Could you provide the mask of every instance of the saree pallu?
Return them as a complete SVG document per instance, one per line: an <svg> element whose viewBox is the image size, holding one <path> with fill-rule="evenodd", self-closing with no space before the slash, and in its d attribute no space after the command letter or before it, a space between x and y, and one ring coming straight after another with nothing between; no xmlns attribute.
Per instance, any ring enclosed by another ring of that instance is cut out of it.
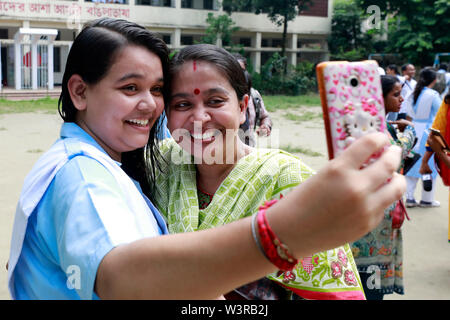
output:
<svg viewBox="0 0 450 320"><path fill-rule="evenodd" d="M296 157L281 150L267 149L256 149L246 156L241 158L216 191L209 205L204 209L199 209L198 196L196 181L196 169L192 157L185 152L171 139L166 139L161 144L160 149L165 165L156 177L157 194L155 202L161 213L166 217L170 233L188 232L207 229L226 224L257 213L260 206L266 201L280 197L315 173ZM356 266L349 245L346 244L338 248L303 258L292 272L276 272L267 276L272 281L305 299L335 300L340 299L365 299Z"/></svg>
<svg viewBox="0 0 450 320"><path fill-rule="evenodd" d="M446 103L444 99L437 113L433 123L432 128L439 130L449 144L450 141L450 121L448 121L450 114L450 105ZM443 181L446 186L450 185L450 169L446 168L444 163L441 163L439 167L443 169L439 173ZM448 241L450 244L450 207L449 205L448 237ZM450 202L450 192L449 194L449 204ZM435 160L439 161L435 156Z"/></svg>

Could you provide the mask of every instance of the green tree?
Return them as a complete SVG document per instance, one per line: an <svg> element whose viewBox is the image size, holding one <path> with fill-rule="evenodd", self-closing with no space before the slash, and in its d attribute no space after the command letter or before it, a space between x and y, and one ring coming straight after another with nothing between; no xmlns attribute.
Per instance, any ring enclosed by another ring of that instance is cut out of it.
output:
<svg viewBox="0 0 450 320"><path fill-rule="evenodd" d="M202 39L202 43L216 44L218 39L221 39L222 46L232 46L231 38L233 33L237 31L240 27L235 26L235 23L230 16L226 14L215 16L211 13L208 13L208 16L206 20L208 26L206 30L206 35Z"/></svg>
<svg viewBox="0 0 450 320"><path fill-rule="evenodd" d="M413 63L423 66L432 64L435 52L450 52L450 34L448 31L450 24L450 5L449 0L356 0L360 8L366 8L371 5L376 5L381 9L382 18L389 15L388 41L387 50L391 53L400 53Z"/></svg>
<svg viewBox="0 0 450 320"><path fill-rule="evenodd" d="M364 13L362 9L356 5L355 1L351 0L339 0L334 2L331 33L328 42L332 60L349 60L351 61L364 59L371 52L373 39L372 35L373 31L366 33L363 32L361 28L364 20Z"/></svg>
<svg viewBox="0 0 450 320"><path fill-rule="evenodd" d="M283 26L282 45L282 49L281 56L285 58L288 22L294 20L300 12L307 9L312 2L312 0L223 0L222 5L224 10L229 13L233 11L243 11L254 12L255 14L266 13L271 21L278 26ZM284 66L284 73L287 73L287 64L285 61Z"/></svg>

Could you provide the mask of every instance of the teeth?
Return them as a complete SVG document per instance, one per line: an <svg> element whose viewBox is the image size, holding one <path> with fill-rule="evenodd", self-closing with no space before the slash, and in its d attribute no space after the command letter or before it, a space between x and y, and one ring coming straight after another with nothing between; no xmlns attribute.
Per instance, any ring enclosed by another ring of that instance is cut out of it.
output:
<svg viewBox="0 0 450 320"><path fill-rule="evenodd" d="M149 120L147 119L143 120L137 119L131 119L126 121L128 121L128 122L142 126L146 126L148 124Z"/></svg>
<svg viewBox="0 0 450 320"><path fill-rule="evenodd" d="M191 133L191 136L195 139L201 140L205 140L209 139L214 136L214 132L212 131L208 131L210 132L207 132L203 134L197 134Z"/></svg>

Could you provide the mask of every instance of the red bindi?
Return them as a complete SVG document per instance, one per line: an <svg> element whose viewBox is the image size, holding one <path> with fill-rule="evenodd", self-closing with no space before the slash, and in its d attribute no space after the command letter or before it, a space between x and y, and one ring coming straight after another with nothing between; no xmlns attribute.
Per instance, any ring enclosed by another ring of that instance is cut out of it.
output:
<svg viewBox="0 0 450 320"><path fill-rule="evenodd" d="M200 94L200 90L197 88L195 89L194 90L194 94L196 95Z"/></svg>

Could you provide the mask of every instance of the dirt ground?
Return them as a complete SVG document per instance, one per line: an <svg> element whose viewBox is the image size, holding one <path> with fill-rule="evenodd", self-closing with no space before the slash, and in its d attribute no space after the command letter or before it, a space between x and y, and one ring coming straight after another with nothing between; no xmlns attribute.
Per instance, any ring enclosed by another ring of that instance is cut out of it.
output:
<svg viewBox="0 0 450 320"><path fill-rule="evenodd" d="M61 123L59 115L32 113L28 114L12 114L0 115L0 164L0 215L0 299L10 299L7 287L7 273L4 267L8 259L11 234L15 209L24 179L40 155L51 146L58 136ZM450 245L447 241L448 215L448 188L444 187L439 179L436 197L441 203L441 208L426 209L416 208L408 210L412 221L406 221L403 227L404 233L404 265L405 295L392 294L385 297L390 300L401 299L450 299ZM313 169L318 170L327 162L327 153L324 129L320 118L304 122L288 120L285 115L287 110L281 110L271 114L274 122L274 132L272 138L264 138L259 141L261 146L269 145L282 147L289 146L294 152L301 148L310 155L297 154ZM311 108L316 112L320 112L320 108ZM299 111L288 110L293 113Z"/></svg>

